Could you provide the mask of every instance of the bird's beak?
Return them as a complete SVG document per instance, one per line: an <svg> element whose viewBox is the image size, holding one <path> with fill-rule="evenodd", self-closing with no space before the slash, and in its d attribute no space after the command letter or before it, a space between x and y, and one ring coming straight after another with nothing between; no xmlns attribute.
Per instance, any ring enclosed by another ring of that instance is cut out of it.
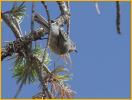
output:
<svg viewBox="0 0 132 100"><path fill-rule="evenodd" d="M78 53L77 49L76 51L75 49L74 52Z"/></svg>

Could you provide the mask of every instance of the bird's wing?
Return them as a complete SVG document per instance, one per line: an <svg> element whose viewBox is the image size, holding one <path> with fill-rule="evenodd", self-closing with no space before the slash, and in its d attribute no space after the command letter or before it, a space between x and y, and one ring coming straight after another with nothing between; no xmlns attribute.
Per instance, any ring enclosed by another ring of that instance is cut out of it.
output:
<svg viewBox="0 0 132 100"><path fill-rule="evenodd" d="M59 38L63 40L63 41L67 41L69 37L67 33L61 28L60 27L59 34Z"/></svg>

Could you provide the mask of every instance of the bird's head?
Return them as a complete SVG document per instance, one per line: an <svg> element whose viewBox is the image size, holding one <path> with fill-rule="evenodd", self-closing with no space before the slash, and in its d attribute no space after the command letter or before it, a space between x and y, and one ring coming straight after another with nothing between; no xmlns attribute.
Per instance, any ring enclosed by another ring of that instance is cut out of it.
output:
<svg viewBox="0 0 132 100"><path fill-rule="evenodd" d="M73 41L71 41L70 43L69 52L68 50L69 53L74 52L78 53L77 52L77 50L75 42L74 44Z"/></svg>

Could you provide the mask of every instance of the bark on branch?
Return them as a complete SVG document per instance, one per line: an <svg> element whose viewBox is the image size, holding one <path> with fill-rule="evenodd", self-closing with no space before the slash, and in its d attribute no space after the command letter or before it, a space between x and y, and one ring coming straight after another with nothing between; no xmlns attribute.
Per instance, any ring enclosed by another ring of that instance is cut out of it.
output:
<svg viewBox="0 0 132 100"><path fill-rule="evenodd" d="M22 49L33 41L40 40L45 34L45 30L42 28L38 29L37 32L36 30L34 34L27 35L23 37L19 38L12 42L8 43L2 51L2 53L1 60L2 60L7 57L10 56L12 56L13 53L20 53Z"/></svg>
<svg viewBox="0 0 132 100"><path fill-rule="evenodd" d="M3 14L1 14L1 16L4 21L10 28L14 34L16 38L20 38L21 37L20 34L19 29L17 27L10 18L9 15Z"/></svg>

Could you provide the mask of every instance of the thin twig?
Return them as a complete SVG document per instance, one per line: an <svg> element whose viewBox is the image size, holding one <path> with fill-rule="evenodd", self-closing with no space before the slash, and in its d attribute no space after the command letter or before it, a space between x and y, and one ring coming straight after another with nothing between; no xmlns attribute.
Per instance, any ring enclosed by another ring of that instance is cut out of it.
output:
<svg viewBox="0 0 132 100"><path fill-rule="evenodd" d="M43 63L46 57L47 56L45 56L48 48L49 42L49 37L51 33L51 21L49 12L48 7L44 1L41 2L46 11L47 17L48 19L49 31L47 42L44 52L43 59L42 58L42 63ZM47 86L48 85L43 84L43 93L45 91L47 94L49 98L53 98L51 94L52 93L49 93Z"/></svg>
<svg viewBox="0 0 132 100"><path fill-rule="evenodd" d="M99 7L98 2L96 2L95 5L96 10L99 15L101 14Z"/></svg>
<svg viewBox="0 0 132 100"><path fill-rule="evenodd" d="M34 30L34 11L35 13L34 6L34 2L32 2L32 6L31 15L31 34L33 34Z"/></svg>
<svg viewBox="0 0 132 100"><path fill-rule="evenodd" d="M64 15L65 15L66 22L65 20L66 25L68 22L69 24L70 15L70 11L69 4L65 2L63 2L57 1L57 3L59 7L61 12L61 16Z"/></svg>
<svg viewBox="0 0 132 100"><path fill-rule="evenodd" d="M19 31L20 35L21 38L23 36L22 31L20 25L20 24L17 20L15 16L10 16L14 24L15 24ZM13 7L11 8L15 8L17 6L17 2L14 2ZM21 7L21 5L25 4L23 3L18 7Z"/></svg>
<svg viewBox="0 0 132 100"><path fill-rule="evenodd" d="M49 11L47 6L45 2L41 1L43 2L41 2L46 11L47 16L48 20L49 31L48 36L47 43L44 51L44 55L42 60L42 64L45 58L46 53L49 43L49 37L51 33L51 21Z"/></svg>
<svg viewBox="0 0 132 100"><path fill-rule="evenodd" d="M57 1L57 3L59 6L61 13L61 15L65 15L66 14L70 15L70 13L68 7L65 2L63 2Z"/></svg>
<svg viewBox="0 0 132 100"><path fill-rule="evenodd" d="M120 28L120 5L119 1L116 1L116 28L118 33L120 34L121 33Z"/></svg>
<svg viewBox="0 0 132 100"><path fill-rule="evenodd" d="M11 10L9 11L7 11L1 14L1 16L4 21L7 25L7 27L8 25L14 34L16 38L20 38L22 34L20 27L13 22L10 18L9 15L5 15L8 14L12 13L11 12ZM18 7L24 6L22 5L26 2L22 2L20 6ZM15 4L14 3L14 5L15 5Z"/></svg>
<svg viewBox="0 0 132 100"><path fill-rule="evenodd" d="M15 94L14 98L17 98L19 94L22 89L23 85L23 83L22 81L18 89L17 90L16 94Z"/></svg>
<svg viewBox="0 0 132 100"><path fill-rule="evenodd" d="M21 37L19 31L17 27L10 19L8 15L2 14L1 16L4 21L7 25L7 27L8 25L14 34L16 38L20 38Z"/></svg>
<svg viewBox="0 0 132 100"><path fill-rule="evenodd" d="M32 2L31 13L31 28L30 26L31 30L31 34L34 34L34 11L35 13L34 6L34 2ZM30 51L32 48L32 43L30 43L29 45ZM36 48L36 45L35 46Z"/></svg>
<svg viewBox="0 0 132 100"><path fill-rule="evenodd" d="M69 16L69 19L67 24L67 34L69 34L70 33L70 16ZM69 1L65 3L67 3L67 8L69 10L69 13L70 13L70 4ZM70 15L72 15L70 14Z"/></svg>

